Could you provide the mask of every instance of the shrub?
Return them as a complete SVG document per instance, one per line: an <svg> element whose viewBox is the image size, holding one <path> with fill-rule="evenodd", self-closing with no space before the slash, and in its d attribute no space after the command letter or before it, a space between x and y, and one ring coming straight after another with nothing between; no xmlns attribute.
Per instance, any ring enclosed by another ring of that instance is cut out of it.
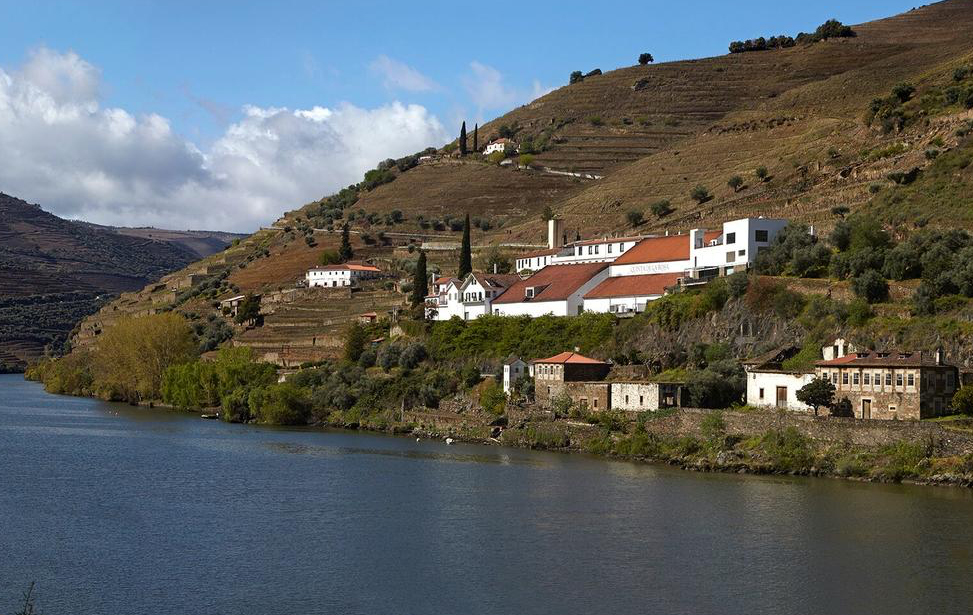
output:
<svg viewBox="0 0 973 615"><path fill-rule="evenodd" d="M701 185L696 185L690 192L690 197L698 203L701 204L711 199L712 198L709 191L705 186Z"/></svg>
<svg viewBox="0 0 973 615"><path fill-rule="evenodd" d="M569 84L580 83L584 78L582 71L573 71L570 75L569 80Z"/></svg>
<svg viewBox="0 0 973 615"><path fill-rule="evenodd" d="M721 411L716 411L705 414L700 424L700 431L703 438L711 450L722 450L725 444L726 438L726 425L723 414Z"/></svg>
<svg viewBox="0 0 973 615"><path fill-rule="evenodd" d="M756 177L762 182L766 181L769 176L768 170L766 166L758 166L754 172Z"/></svg>
<svg viewBox="0 0 973 615"><path fill-rule="evenodd" d="M744 179L739 175L733 175L728 181L728 186L732 188L736 192L740 190L744 185Z"/></svg>
<svg viewBox="0 0 973 615"><path fill-rule="evenodd" d="M488 157L488 161L494 164L500 164L506 157L505 153L500 151L493 151Z"/></svg>
<svg viewBox="0 0 973 615"><path fill-rule="evenodd" d="M661 200L652 204L650 207L651 212L658 218L662 218L668 215L674 211L669 201L667 200Z"/></svg>
<svg viewBox="0 0 973 615"><path fill-rule="evenodd" d="M962 386L954 395L950 407L956 412L969 415L973 415L973 386L969 385Z"/></svg>
<svg viewBox="0 0 973 615"><path fill-rule="evenodd" d="M421 342L412 342L400 354L398 362L400 367L407 370L416 368L427 356L426 348Z"/></svg>
<svg viewBox="0 0 973 615"><path fill-rule="evenodd" d="M644 220L642 212L638 210L630 210L626 215L626 219L631 226L636 227L642 224Z"/></svg>
<svg viewBox="0 0 973 615"><path fill-rule="evenodd" d="M530 154L526 153L519 156L519 162L520 166L525 167L531 167L534 162L534 156Z"/></svg>
<svg viewBox="0 0 973 615"><path fill-rule="evenodd" d="M495 381L488 384L480 393L480 404L486 412L499 416L504 413L506 401L506 396L501 386Z"/></svg>
<svg viewBox="0 0 973 615"><path fill-rule="evenodd" d="M856 277L852 281L852 289L855 295L863 299L869 303L879 303L887 300L889 296L889 289L888 284L884 277L877 271L873 270L869 270Z"/></svg>
<svg viewBox="0 0 973 615"><path fill-rule="evenodd" d="M894 86L892 90L892 95L903 103L909 101L917 90L911 83L902 82Z"/></svg>
<svg viewBox="0 0 973 615"><path fill-rule="evenodd" d="M593 115L588 117L588 122L593 126L604 126L604 121L602 117L597 115Z"/></svg>
<svg viewBox="0 0 973 615"><path fill-rule="evenodd" d="M310 410L310 403L303 390L290 383L281 383L256 388L251 391L248 400L250 412L261 423L280 425L306 425Z"/></svg>

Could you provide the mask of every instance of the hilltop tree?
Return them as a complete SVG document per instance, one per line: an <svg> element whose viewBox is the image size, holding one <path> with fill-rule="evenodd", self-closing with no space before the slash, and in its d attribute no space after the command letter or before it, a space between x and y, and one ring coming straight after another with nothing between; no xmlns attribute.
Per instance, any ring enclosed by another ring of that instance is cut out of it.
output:
<svg viewBox="0 0 973 615"><path fill-rule="evenodd" d="M350 233L349 224L345 223L342 228L341 242L338 255L341 262L346 262L352 259L354 254L350 241Z"/></svg>
<svg viewBox="0 0 973 615"><path fill-rule="evenodd" d="M427 262L425 251L420 250L418 258L413 275L413 283L410 298L410 302L413 307L423 304L429 291L428 285Z"/></svg>
<svg viewBox="0 0 973 615"><path fill-rule="evenodd" d="M580 71L574 71L570 74L569 83L570 84L580 83L584 78L584 74Z"/></svg>
<svg viewBox="0 0 973 615"><path fill-rule="evenodd" d="M744 179L739 175L733 175L728 181L728 186L732 188L734 192L738 192L744 185Z"/></svg>
<svg viewBox="0 0 973 615"><path fill-rule="evenodd" d="M478 123L474 125L473 142L473 152L479 152L478 139Z"/></svg>
<svg viewBox="0 0 973 615"><path fill-rule="evenodd" d="M796 396L797 400L813 408L816 417L820 407L828 407L834 402L835 386L828 378L821 377L816 378L796 392Z"/></svg>
<svg viewBox="0 0 973 615"><path fill-rule="evenodd" d="M641 53L639 56L638 61L640 65L645 65L654 62L654 59L651 53Z"/></svg>
<svg viewBox="0 0 973 615"><path fill-rule="evenodd" d="M458 277L463 280L468 274L472 272L472 260L471 237L471 227L469 213L465 218L463 229L463 234L458 273Z"/></svg>
<svg viewBox="0 0 973 615"><path fill-rule="evenodd" d="M465 120L462 123L459 139L459 146L460 156L467 156L467 134Z"/></svg>

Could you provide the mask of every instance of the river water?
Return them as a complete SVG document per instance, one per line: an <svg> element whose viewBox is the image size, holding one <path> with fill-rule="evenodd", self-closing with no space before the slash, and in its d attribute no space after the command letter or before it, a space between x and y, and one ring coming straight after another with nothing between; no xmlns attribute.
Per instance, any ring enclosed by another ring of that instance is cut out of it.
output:
<svg viewBox="0 0 973 615"><path fill-rule="evenodd" d="M21 592L34 580L38 605L45 615L233 614L422 614L715 613L724 614L973 613L973 493L959 489L859 484L834 480L696 474L656 465L640 465L588 457L350 433L258 428L203 420L190 415L49 395L17 376L0 376L0 614L14 613Z"/></svg>

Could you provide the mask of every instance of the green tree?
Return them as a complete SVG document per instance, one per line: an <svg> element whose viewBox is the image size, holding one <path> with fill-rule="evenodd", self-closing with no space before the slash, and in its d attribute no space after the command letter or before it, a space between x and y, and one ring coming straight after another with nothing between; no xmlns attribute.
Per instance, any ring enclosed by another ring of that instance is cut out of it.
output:
<svg viewBox="0 0 973 615"><path fill-rule="evenodd" d="M349 224L345 223L342 228L341 242L338 254L341 262L347 262L353 258L354 254L350 241L350 233Z"/></svg>
<svg viewBox="0 0 973 615"><path fill-rule="evenodd" d="M889 296L889 286L882 274L875 270L867 270L859 276L852 279L852 289L855 295L867 301L869 304L882 302L887 300Z"/></svg>
<svg viewBox="0 0 973 615"><path fill-rule="evenodd" d="M519 156L519 162L520 166L525 167L529 167L533 164L534 160L534 156L530 154L523 154Z"/></svg>
<svg viewBox="0 0 973 615"><path fill-rule="evenodd" d="M545 205L541 215L543 221L547 222L555 217L552 207L549 205Z"/></svg>
<svg viewBox="0 0 973 615"><path fill-rule="evenodd" d="M506 395L503 391L502 387L495 381L484 387L480 394L480 403L484 410L491 414L498 415L502 415L505 409L506 399Z"/></svg>
<svg viewBox="0 0 973 615"><path fill-rule="evenodd" d="M711 199L711 196L709 191L705 186L701 185L697 185L691 190L690 194L691 198L697 202L697 203L701 204Z"/></svg>
<svg viewBox="0 0 973 615"><path fill-rule="evenodd" d="M674 211L669 200L661 200L654 203L649 207L654 215L660 219L668 215Z"/></svg>
<svg viewBox="0 0 973 615"><path fill-rule="evenodd" d="M950 405L953 410L962 414L973 415L973 386L967 385L960 388L954 395Z"/></svg>
<svg viewBox="0 0 973 615"><path fill-rule="evenodd" d="M738 192L744 185L744 179L739 175L733 175L728 181L728 186L732 188L734 192Z"/></svg>
<svg viewBox="0 0 973 615"><path fill-rule="evenodd" d="M473 152L479 152L478 141L478 123L474 125L473 142Z"/></svg>
<svg viewBox="0 0 973 615"><path fill-rule="evenodd" d="M638 64L643 65L654 62L654 59L651 53L641 53L638 58Z"/></svg>
<svg viewBox="0 0 973 615"><path fill-rule="evenodd" d="M570 84L580 83L584 78L584 74L580 71L574 71L570 74L569 83Z"/></svg>
<svg viewBox="0 0 973 615"><path fill-rule="evenodd" d="M636 227L642 224L644 220L643 213L639 210L631 210L626 214L626 218L628 222L632 227Z"/></svg>
<svg viewBox="0 0 973 615"><path fill-rule="evenodd" d="M465 217L460 257L458 271L458 278L463 279L472 271L472 265L471 230L470 217L468 212Z"/></svg>
<svg viewBox="0 0 973 615"><path fill-rule="evenodd" d="M413 307L418 306L424 303L429 291L428 285L427 260L424 250L420 250L413 275L413 286L410 297L410 302Z"/></svg>
<svg viewBox="0 0 973 615"><path fill-rule="evenodd" d="M836 389L833 383L827 377L820 377L813 380L801 388L796 393L797 400L813 408L816 417L820 407L829 407L833 403Z"/></svg>
<svg viewBox="0 0 973 615"><path fill-rule="evenodd" d="M511 261L498 246L494 245L489 248L479 259L479 268L483 271L490 273L505 274L510 273L513 267Z"/></svg>
<svg viewBox="0 0 973 615"><path fill-rule="evenodd" d="M320 265L325 266L340 263L341 259L337 251L331 250L324 250L319 256L318 261Z"/></svg>
<svg viewBox="0 0 973 615"><path fill-rule="evenodd" d="M260 315L261 300L259 296L251 293L246 295L237 308L237 313L234 321L240 324L259 321Z"/></svg>
<svg viewBox="0 0 973 615"><path fill-rule="evenodd" d="M368 339L366 328L356 321L349 326L346 332L344 350L344 358L351 362L357 362L364 352Z"/></svg>
<svg viewBox="0 0 973 615"><path fill-rule="evenodd" d="M768 170L766 166L758 166L755 171L755 176L762 182L766 181L769 176Z"/></svg>
<svg viewBox="0 0 973 615"><path fill-rule="evenodd" d="M459 146L460 156L467 156L467 134L465 120L462 123L459 139Z"/></svg>

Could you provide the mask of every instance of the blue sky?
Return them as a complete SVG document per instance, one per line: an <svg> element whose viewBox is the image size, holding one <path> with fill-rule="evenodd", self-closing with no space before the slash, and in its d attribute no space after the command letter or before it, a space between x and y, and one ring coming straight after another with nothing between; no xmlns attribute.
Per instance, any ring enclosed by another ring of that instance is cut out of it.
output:
<svg viewBox="0 0 973 615"><path fill-rule="evenodd" d="M414 141L402 141L398 149L426 147L421 140L444 140L456 132L459 119L486 120L565 82L571 70L609 69L632 64L640 51L652 52L657 62L725 53L729 40L810 30L831 16L855 24L915 7L914 0L795 2L768 1L580 2L469 3L436 1L398 2L116 2L0 2L0 69L14 78L62 72L55 80L83 79L84 93L97 103L96 119L104 120L109 109L121 109L135 119L137 129L150 116L164 118L172 139L183 139L205 167L211 165L212 148L235 149L225 138L243 123L270 118L273 110L339 109L344 104L367 113L360 118L380 133L384 120L367 114L396 102L420 106L424 113L391 113L390 127L407 114L416 125ZM0 175L0 191L25 191L58 213L104 222L165 224L168 220L147 214L153 207L135 202L142 193L131 188L123 196L98 180L98 169L90 169L85 179L63 193L94 182L97 187L81 202L50 190L32 190L32 183ZM283 199L311 199L356 179L363 169L352 166L317 187L303 186L301 192L273 191L245 215L247 229L298 203L277 203ZM337 145L371 156L374 150L341 140ZM116 178L112 172L100 173L119 185L134 185L132 178ZM195 221L183 210L171 220L179 226ZM211 181L205 198L191 191L200 200L214 198L220 187ZM109 206L95 201L110 197L126 202ZM212 217L206 224L225 224L233 218ZM345 132L361 132L348 118ZM173 191L166 199L188 196ZM357 167L373 165L362 157ZM248 116L246 108L261 110Z"/></svg>

